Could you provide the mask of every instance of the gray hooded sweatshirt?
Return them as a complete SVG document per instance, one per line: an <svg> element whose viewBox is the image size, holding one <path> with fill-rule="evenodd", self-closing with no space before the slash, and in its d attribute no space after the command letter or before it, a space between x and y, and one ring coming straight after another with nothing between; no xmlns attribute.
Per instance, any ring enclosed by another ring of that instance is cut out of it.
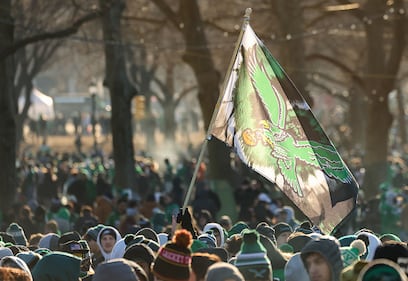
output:
<svg viewBox="0 0 408 281"><path fill-rule="evenodd" d="M339 281L340 279L341 272L343 268L342 256L341 255L339 242L335 238L328 236L323 236L315 240L310 241L305 245L301 251L301 257L304 264L308 255L312 253L317 253L323 256L329 263L332 274L332 281Z"/></svg>

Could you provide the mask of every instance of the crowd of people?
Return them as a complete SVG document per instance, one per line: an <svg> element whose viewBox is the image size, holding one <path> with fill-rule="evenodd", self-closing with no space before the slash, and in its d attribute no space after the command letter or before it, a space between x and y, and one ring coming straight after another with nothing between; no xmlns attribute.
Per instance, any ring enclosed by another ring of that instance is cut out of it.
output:
<svg viewBox="0 0 408 281"><path fill-rule="evenodd" d="M358 214L346 233L323 233L308 220L297 220L294 209L256 178L244 178L234 191L234 199L236 203L236 218L220 213L223 200L211 188L207 181L205 164L200 162L194 196L188 208L182 209L183 197L196 164L193 160L185 160L174 166L168 158L163 161L164 167L160 172L158 165L152 158L139 157L136 164L138 191L117 189L112 183L114 168L111 161L98 157L85 159L74 155L52 155L48 152L21 161L19 169L20 178L18 195L15 206L2 216L0 235L0 280L68 281L89 280L193 281L200 280L222 281L241 280L279 281L408 280L408 250L404 228L398 227L399 221L394 218L401 215L405 192L398 186L399 170L394 168L390 181L384 184L379 212L395 220L382 223L380 231L371 229L369 225L355 225L362 214ZM357 178L362 167L352 167ZM360 204L360 211L365 210Z"/></svg>

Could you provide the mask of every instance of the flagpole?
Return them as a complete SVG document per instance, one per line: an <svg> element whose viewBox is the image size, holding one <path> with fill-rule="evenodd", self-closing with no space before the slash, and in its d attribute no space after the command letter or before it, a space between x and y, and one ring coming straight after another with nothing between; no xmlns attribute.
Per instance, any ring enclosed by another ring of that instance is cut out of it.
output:
<svg viewBox="0 0 408 281"><path fill-rule="evenodd" d="M184 203L182 209L184 210L187 206L190 199L193 188L195 183L199 168L204 156L208 143L211 139L211 133L212 129L215 118L217 116L222 98L227 86L228 77L229 77L233 69L232 69L242 43L243 35L249 23L250 17L252 10L251 8L246 8L243 23L241 29L235 48L233 55L228 68L226 74L223 84L221 93L218 98L211 120L208 127L206 137L203 144L198 158L196 164L192 178L185 197Z"/></svg>

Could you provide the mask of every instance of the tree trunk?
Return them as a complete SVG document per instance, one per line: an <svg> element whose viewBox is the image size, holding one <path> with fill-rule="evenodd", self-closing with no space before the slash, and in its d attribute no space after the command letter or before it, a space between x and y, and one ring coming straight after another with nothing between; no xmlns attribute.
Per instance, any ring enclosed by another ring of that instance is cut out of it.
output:
<svg viewBox="0 0 408 281"><path fill-rule="evenodd" d="M114 185L118 188L135 188L135 178L133 138L131 107L131 101L136 92L130 83L127 77L125 65L125 51L122 42L120 21L125 5L123 0L117 0L113 1L105 0L100 1L101 6L110 5L110 9L107 9L102 17L103 32L105 42L110 42L105 45L105 62L106 72L105 85L109 88L112 107L112 115L111 120L113 147L113 156L115 164L115 172Z"/></svg>
<svg viewBox="0 0 408 281"><path fill-rule="evenodd" d="M351 154L357 154L361 156L362 149L364 146L366 136L365 135L366 119L367 113L366 108L366 104L363 97L364 93L362 93L360 89L355 89L351 88L350 91L349 112L347 115L347 122L351 129Z"/></svg>
<svg viewBox="0 0 408 281"><path fill-rule="evenodd" d="M305 57L305 49L303 40L299 38L293 40L288 37L288 39L285 43L285 48L287 51L283 52L281 62L287 72L289 77L293 80L295 84L310 107L313 107L313 100L306 89L307 83ZM297 35L306 33L304 29L305 25L303 16L304 10L298 0L286 0L284 1L275 1L277 6L275 10L277 16L279 20L280 26L281 36Z"/></svg>
<svg viewBox="0 0 408 281"><path fill-rule="evenodd" d="M380 20L375 20L365 23L367 43L367 70L368 74L366 79L368 102L368 113L367 120L364 164L366 168L366 174L363 188L367 199L375 197L379 192L379 185L386 180L386 173L388 150L388 139L392 121L392 116L389 111L388 100L388 96L395 85L395 78L399 68L405 44L405 33L404 29L406 24L405 15L399 15L390 23ZM372 18L380 13L384 13L387 8L385 2L381 0L367 1L365 9L367 12L366 18ZM396 11L404 4L399 0L394 2Z"/></svg>
<svg viewBox="0 0 408 281"><path fill-rule="evenodd" d="M400 145L400 147L404 147L407 142L406 122L405 121L404 99L403 94L400 88L398 88L397 91L396 96L398 111L398 126L399 136L398 140L397 145Z"/></svg>
<svg viewBox="0 0 408 281"><path fill-rule="evenodd" d="M175 141L176 124L175 119L175 108L174 101L169 102L171 103L167 103L163 105L164 113L163 111L164 117L164 132L165 138L167 142L174 143Z"/></svg>
<svg viewBox="0 0 408 281"><path fill-rule="evenodd" d="M176 126L175 117L175 111L176 107L174 99L175 92L174 75L174 66L172 63L168 63L166 67L166 76L165 81L166 91L164 99L164 104L162 104L164 112L164 132L166 141L170 143L174 143L175 139Z"/></svg>
<svg viewBox="0 0 408 281"><path fill-rule="evenodd" d="M212 116L219 94L220 76L215 68L210 51L207 46L207 42L201 17L197 1L193 0L180 0L180 16L184 26L182 30L186 44L186 50L183 59L193 70L198 83L198 98L203 116L205 128L207 129L210 123ZM232 170L230 165L229 148L223 143L213 139L209 142L208 147L209 159L210 163L209 167L210 177L214 179L224 179L229 180L232 176Z"/></svg>
<svg viewBox="0 0 408 281"><path fill-rule="evenodd" d="M14 72L13 56L9 56L0 58L0 160L0 207L3 213L10 209L15 197L16 189L16 171L15 167L16 159L16 122L15 118L17 109L16 101L13 90ZM3 50L13 43L13 27L11 13L11 0L1 0L0 18L3 20L0 23L0 50Z"/></svg>

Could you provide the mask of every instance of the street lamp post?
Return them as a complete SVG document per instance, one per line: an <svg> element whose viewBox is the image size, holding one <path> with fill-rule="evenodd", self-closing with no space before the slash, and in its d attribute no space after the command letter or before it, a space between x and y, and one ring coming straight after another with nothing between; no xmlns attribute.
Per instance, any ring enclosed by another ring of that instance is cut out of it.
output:
<svg viewBox="0 0 408 281"><path fill-rule="evenodd" d="M95 117L96 109L96 94L97 90L96 85L92 82L89 87L89 91L91 95L91 122L92 128L93 144L93 148L95 154L97 152L97 148L96 129L96 115Z"/></svg>

